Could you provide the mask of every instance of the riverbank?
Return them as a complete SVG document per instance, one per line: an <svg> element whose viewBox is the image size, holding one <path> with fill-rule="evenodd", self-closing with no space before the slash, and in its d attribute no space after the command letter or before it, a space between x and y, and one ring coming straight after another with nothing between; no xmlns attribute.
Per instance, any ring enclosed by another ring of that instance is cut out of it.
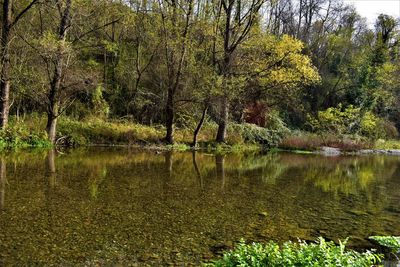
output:
<svg viewBox="0 0 400 267"><path fill-rule="evenodd" d="M98 119L76 120L69 118L61 118L58 123L57 140L56 146L69 147L96 146L122 146L137 147L155 150L175 150L179 151L196 150L219 152L236 152L270 150L290 151L296 153L314 153L326 155L357 154L377 154L400 155L400 140L371 140L361 136L338 136L327 133L319 134L301 131L274 131L248 124L231 124L228 128L228 135L226 143L221 144L214 141L217 125L212 123L206 123L198 136L198 142L196 147L192 147L193 130L191 126L177 127L175 131L175 144L171 145L163 142L165 131L164 126L160 125L147 126L123 120L107 121ZM30 116L22 120L12 119L9 128L0 131L0 150L26 149L37 148L49 148L53 146L47 140L47 136L45 132L45 118L38 116Z"/></svg>

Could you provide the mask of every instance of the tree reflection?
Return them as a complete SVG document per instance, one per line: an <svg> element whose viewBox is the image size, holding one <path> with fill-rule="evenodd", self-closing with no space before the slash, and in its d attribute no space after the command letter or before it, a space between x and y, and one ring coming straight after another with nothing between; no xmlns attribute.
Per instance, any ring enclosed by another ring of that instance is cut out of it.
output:
<svg viewBox="0 0 400 267"><path fill-rule="evenodd" d="M50 187L53 188L55 187L57 182L56 179L56 168L55 161L56 153L55 149L51 149L48 151L47 158L47 165L48 179Z"/></svg>
<svg viewBox="0 0 400 267"><path fill-rule="evenodd" d="M217 154L215 157L216 168L217 178L221 179L221 189L224 189L226 184L225 167L225 155Z"/></svg>
<svg viewBox="0 0 400 267"><path fill-rule="evenodd" d="M173 168L173 153L172 151L168 151L164 154L165 160L165 168L169 175L169 177L171 176Z"/></svg>
<svg viewBox="0 0 400 267"><path fill-rule="evenodd" d="M1 211L4 207L5 201L5 195L6 177L6 162L4 158L2 157L1 156L0 163L0 209Z"/></svg>
<svg viewBox="0 0 400 267"><path fill-rule="evenodd" d="M198 152L194 151L192 153L192 162L197 176L199 180L201 189L204 189L203 179L197 163L196 155L197 153Z"/></svg>
<svg viewBox="0 0 400 267"><path fill-rule="evenodd" d="M320 188L325 192L331 192L335 194L342 193L348 195L357 193L361 191L368 192L370 196L374 192L370 192L373 187L372 185L386 177L391 177L396 170L398 164L391 164L390 159L382 160L376 157L367 157L365 158L343 158L335 162L327 159L320 159L317 161L310 161L303 175L306 181L311 181L315 186Z"/></svg>

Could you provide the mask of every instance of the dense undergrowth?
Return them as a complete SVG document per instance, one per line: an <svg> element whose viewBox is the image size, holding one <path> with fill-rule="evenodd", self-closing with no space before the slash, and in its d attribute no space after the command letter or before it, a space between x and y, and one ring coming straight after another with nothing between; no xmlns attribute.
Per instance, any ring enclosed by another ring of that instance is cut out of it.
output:
<svg viewBox="0 0 400 267"><path fill-rule="evenodd" d="M242 267L249 266L255 267L259 266L272 267L332 267L336 266L349 267L370 267L380 263L383 256L369 251L362 253L351 250L345 249L345 242L339 242L339 245L336 245L332 242L326 242L323 238L319 238L316 243L307 243L300 241L296 243L292 242L286 242L281 246L272 241L264 245L258 243L246 244L242 241L234 250L225 253L221 259L207 266L225 267L242 266Z"/></svg>
<svg viewBox="0 0 400 267"><path fill-rule="evenodd" d="M374 139L356 134L339 134L323 132L315 133L300 131L291 131L284 125L279 123L273 127L265 128L246 123L240 124L231 123L228 129L228 137L225 143L219 144L214 141L217 124L207 121L199 135L197 149L211 150L219 152L230 151L257 150L264 148L279 148L287 150L297 150L314 151L323 146L335 147L345 151L353 151L370 148L385 149L400 149L400 142L395 140ZM189 150L193 136L193 130L189 127L176 128L175 133L176 144L164 146L163 139L165 132L164 126L160 125L147 126L124 120L107 121L102 119L90 118L81 121L66 117L58 119L57 145L72 147L92 145L135 145L154 146L177 150ZM35 148L43 148L50 147L45 130L45 118L38 115L31 115L17 120L13 117L8 128L0 131L0 149Z"/></svg>

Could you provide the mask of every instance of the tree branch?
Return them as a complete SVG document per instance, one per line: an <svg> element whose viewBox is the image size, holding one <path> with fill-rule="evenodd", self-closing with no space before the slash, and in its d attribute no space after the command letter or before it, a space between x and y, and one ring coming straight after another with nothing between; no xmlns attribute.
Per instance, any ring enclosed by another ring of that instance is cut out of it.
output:
<svg viewBox="0 0 400 267"><path fill-rule="evenodd" d="M25 7L15 18L13 22L11 23L10 28L11 28L16 25L21 18L37 3L40 1L38 0L32 0L32 2Z"/></svg>

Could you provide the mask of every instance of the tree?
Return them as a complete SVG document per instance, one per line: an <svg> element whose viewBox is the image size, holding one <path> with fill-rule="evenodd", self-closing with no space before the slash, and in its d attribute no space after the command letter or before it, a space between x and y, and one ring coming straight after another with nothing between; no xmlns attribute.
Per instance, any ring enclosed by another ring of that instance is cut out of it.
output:
<svg viewBox="0 0 400 267"><path fill-rule="evenodd" d="M259 11L266 0L260 0L244 1L242 0L221 0L216 7L217 13L216 22L218 30L221 32L221 39L223 52L219 56L217 50L213 51L218 55L213 56L217 59L215 62L219 74L222 78L222 85L220 99L220 105L219 116L217 121L218 125L218 130L216 138L216 142L225 142L226 135L229 116L229 103L232 89L232 79L234 78L233 67L237 49L246 39L256 23L259 19Z"/></svg>
<svg viewBox="0 0 400 267"><path fill-rule="evenodd" d="M164 52L167 75L167 98L165 110L166 118L165 124L166 126L166 132L165 141L170 144L174 143L173 134L174 130L175 102L175 96L180 85L188 47L189 33L193 9L193 0L185 1L172 0L171 3L167 1L159 4L161 14L162 24L161 32L163 40Z"/></svg>
<svg viewBox="0 0 400 267"><path fill-rule="evenodd" d="M11 42L13 38L13 30L20 20L33 6L39 2L39 0L31 0L14 18L13 13L14 9L13 0L4 0L3 3L2 33L1 38L1 61L0 84L0 127L4 128L8 125L9 109L9 100L11 79L10 48Z"/></svg>

